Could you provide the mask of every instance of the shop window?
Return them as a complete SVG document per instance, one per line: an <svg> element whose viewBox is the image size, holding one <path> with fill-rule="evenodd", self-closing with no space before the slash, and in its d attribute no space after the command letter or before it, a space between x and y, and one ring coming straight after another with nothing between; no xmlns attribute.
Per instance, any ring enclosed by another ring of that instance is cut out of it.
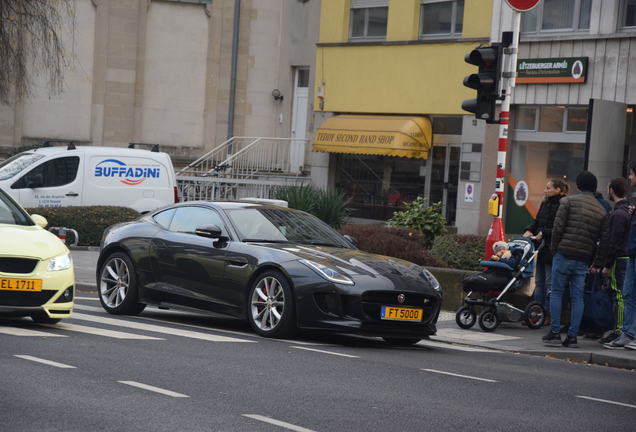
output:
<svg viewBox="0 0 636 432"><path fill-rule="evenodd" d="M378 0L352 0L351 7L350 34L350 39L354 40L359 39L382 39L386 37L388 14L388 1Z"/></svg>
<svg viewBox="0 0 636 432"><path fill-rule="evenodd" d="M534 107L521 106L516 109L514 116L514 128L517 130L536 130L537 110L538 108Z"/></svg>
<svg viewBox="0 0 636 432"><path fill-rule="evenodd" d="M422 37L446 35L454 36L461 35L463 28L464 0L422 0L420 24L420 32Z"/></svg>
<svg viewBox="0 0 636 432"><path fill-rule="evenodd" d="M636 27L636 0L622 0L621 5L621 21L622 27Z"/></svg>
<svg viewBox="0 0 636 432"><path fill-rule="evenodd" d="M564 117L565 107L561 106L544 106L540 108L539 131L542 132L562 132L563 130Z"/></svg>
<svg viewBox="0 0 636 432"><path fill-rule="evenodd" d="M567 119L566 130L570 132L586 132L587 126L587 119L588 111L587 107L568 107L567 112Z"/></svg>
<svg viewBox="0 0 636 432"><path fill-rule="evenodd" d="M527 33L533 33L563 31L572 31L589 30L590 26L591 4L593 0L545 0L538 4L535 8L528 12L522 13L522 32Z"/></svg>
<svg viewBox="0 0 636 432"><path fill-rule="evenodd" d="M433 134L456 135L462 135L462 124L463 118L460 116L435 116L432 120Z"/></svg>
<svg viewBox="0 0 636 432"><path fill-rule="evenodd" d="M464 181L477 182L481 181L482 148L482 144L474 143L462 143L460 170L460 180Z"/></svg>

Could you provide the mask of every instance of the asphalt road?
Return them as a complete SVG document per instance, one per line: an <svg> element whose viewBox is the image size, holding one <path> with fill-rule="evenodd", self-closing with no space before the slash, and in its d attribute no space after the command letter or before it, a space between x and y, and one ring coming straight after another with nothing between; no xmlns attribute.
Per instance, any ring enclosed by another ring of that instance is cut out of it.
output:
<svg viewBox="0 0 636 432"><path fill-rule="evenodd" d="M582 431L633 430L636 419L636 372L551 359L428 342L409 349L388 348L380 339L329 335L304 335L294 341L262 339L251 332L243 322L151 309L136 317L119 317L106 314L93 296L80 295L74 317L52 327L33 325L29 319L0 319L0 430L13 431L348 431L483 431L538 430Z"/></svg>

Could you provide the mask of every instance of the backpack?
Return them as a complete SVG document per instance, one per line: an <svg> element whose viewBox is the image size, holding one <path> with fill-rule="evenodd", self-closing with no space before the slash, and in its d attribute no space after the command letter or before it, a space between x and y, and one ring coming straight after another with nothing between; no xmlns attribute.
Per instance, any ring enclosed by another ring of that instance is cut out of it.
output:
<svg viewBox="0 0 636 432"><path fill-rule="evenodd" d="M584 310L580 328L584 332L599 333L615 328L615 306L613 298L608 288L609 282L608 278L603 277L600 273L589 273L586 278L584 293Z"/></svg>

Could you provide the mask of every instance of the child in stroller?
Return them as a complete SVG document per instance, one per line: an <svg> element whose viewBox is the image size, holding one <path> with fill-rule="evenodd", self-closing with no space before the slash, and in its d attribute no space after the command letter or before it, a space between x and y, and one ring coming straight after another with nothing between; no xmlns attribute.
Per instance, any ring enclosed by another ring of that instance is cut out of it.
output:
<svg viewBox="0 0 636 432"><path fill-rule="evenodd" d="M532 239L524 238L517 238L508 243L498 242L493 245L493 255L489 261L481 261L480 265L486 269L484 272L469 276L463 281L463 289L467 294L464 300L464 304L456 313L456 322L460 328L469 329L478 321L481 330L489 332L494 331L502 321L511 322L525 321L529 328L537 329L542 326L545 315L545 310L539 302L531 302L522 310L502 300L503 296L517 290L523 286L527 279L531 278L534 272L535 246ZM481 312L477 318L475 306L481 306Z"/></svg>

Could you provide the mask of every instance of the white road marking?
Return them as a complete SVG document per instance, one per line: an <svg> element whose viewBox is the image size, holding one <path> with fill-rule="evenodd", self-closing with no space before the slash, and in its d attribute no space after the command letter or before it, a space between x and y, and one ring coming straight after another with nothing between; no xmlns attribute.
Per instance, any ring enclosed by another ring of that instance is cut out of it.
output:
<svg viewBox="0 0 636 432"><path fill-rule="evenodd" d="M36 336L41 337L68 337L65 335L61 335L45 332L39 331L18 327L6 327L2 326L0 329L0 333L9 335L18 336L28 336L32 337Z"/></svg>
<svg viewBox="0 0 636 432"><path fill-rule="evenodd" d="M483 348L476 348L456 345L428 340L422 340L415 345L417 346L421 346L438 348L442 348L452 350L470 352L482 352L497 353L501 353L501 351L492 350Z"/></svg>
<svg viewBox="0 0 636 432"><path fill-rule="evenodd" d="M636 408L636 405L629 404L615 401L608 400L597 398L577 395L576 397L578 398L590 400L604 403L627 407L632 408Z"/></svg>
<svg viewBox="0 0 636 432"><path fill-rule="evenodd" d="M77 368L74 366L72 366L61 363L56 362L28 355L13 355L16 357L48 365L60 368Z"/></svg>
<svg viewBox="0 0 636 432"><path fill-rule="evenodd" d="M242 416L281 427L294 431L299 432L314 432L316 431L299 426L267 417L255 414L242 414Z"/></svg>
<svg viewBox="0 0 636 432"><path fill-rule="evenodd" d="M164 340L166 339L154 337L130 333L115 331L94 327L65 323L54 325L44 325L51 328L84 333L120 339L149 340Z"/></svg>
<svg viewBox="0 0 636 432"><path fill-rule="evenodd" d="M135 387L154 392L158 393L177 398L189 398L189 396L184 394L179 393L164 389L149 385L133 381L117 381L120 383Z"/></svg>
<svg viewBox="0 0 636 432"><path fill-rule="evenodd" d="M88 297L80 296L76 296L75 298L80 300L84 300L99 301L99 298L95 297Z"/></svg>
<svg viewBox="0 0 636 432"><path fill-rule="evenodd" d="M138 322L134 322L125 320L102 317L79 313L74 313L73 319L83 320L91 322L95 322L110 325L124 327L153 332L165 334L215 342L239 342L254 343L254 341L198 332L154 325Z"/></svg>
<svg viewBox="0 0 636 432"><path fill-rule="evenodd" d="M465 375L458 374L449 372L431 369L420 369L423 371L440 374L463 378L475 380L486 382L495 383L499 381L494 380L477 377Z"/></svg>
<svg viewBox="0 0 636 432"><path fill-rule="evenodd" d="M463 340L483 342L495 342L499 341L521 339L520 337L514 336L508 336L499 334L487 333L475 331L450 328L446 328L442 329L438 329L436 336L459 340Z"/></svg>
<svg viewBox="0 0 636 432"><path fill-rule="evenodd" d="M453 321L455 320L455 316L456 314L452 312L441 311L438 318L438 322L443 321Z"/></svg>
<svg viewBox="0 0 636 432"><path fill-rule="evenodd" d="M291 348L310 351L315 352L333 355L345 357L350 358L359 358L359 356L357 356L345 354L334 352L322 350L311 348L299 346L291 346Z"/></svg>

